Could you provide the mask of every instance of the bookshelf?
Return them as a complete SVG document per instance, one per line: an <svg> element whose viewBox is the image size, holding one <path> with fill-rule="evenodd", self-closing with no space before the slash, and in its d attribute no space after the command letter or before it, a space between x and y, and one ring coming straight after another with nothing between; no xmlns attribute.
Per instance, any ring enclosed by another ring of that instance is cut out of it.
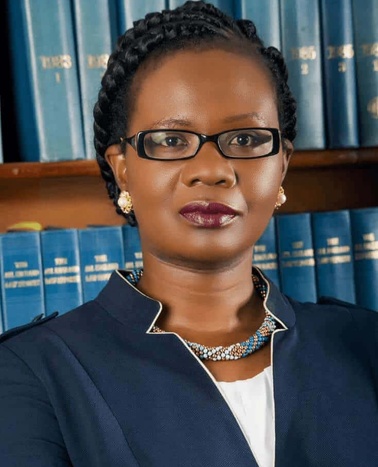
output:
<svg viewBox="0 0 378 467"><path fill-rule="evenodd" d="M12 52L9 42L9 26L7 22L7 2L0 2L0 38L4 48L4 64L3 71L0 75L0 86L3 114L4 155L7 162L0 164L0 233L14 223L27 220L40 222L44 226L55 226L80 228L90 224L120 225L124 223L124 218L116 214L113 204L108 197L105 186L95 161L78 161L43 163L15 162L22 159L15 131L16 121L14 103L14 88L10 71L10 56ZM336 210L363 207L378 206L378 147L372 148L314 151L301 151L294 153L284 185L288 200L278 212L296 212Z"/></svg>
<svg viewBox="0 0 378 467"><path fill-rule="evenodd" d="M80 228L90 224L120 225L124 223L123 218L115 213L115 209L108 196L96 162L87 160L49 163L34 163L16 162L0 164L0 232L4 232L10 225L20 221L38 221L44 226L76 227ZM378 148L360 148L347 150L301 151L294 154L284 185L288 200L279 212L296 212L333 210L363 207L378 206Z"/></svg>

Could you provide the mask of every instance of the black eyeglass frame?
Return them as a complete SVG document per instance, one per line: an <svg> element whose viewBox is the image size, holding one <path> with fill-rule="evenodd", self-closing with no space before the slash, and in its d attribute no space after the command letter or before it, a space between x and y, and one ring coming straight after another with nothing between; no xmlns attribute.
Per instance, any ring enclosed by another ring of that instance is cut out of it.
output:
<svg viewBox="0 0 378 467"><path fill-rule="evenodd" d="M275 155L279 152L281 141L281 132L277 128L257 127L251 127L249 128L239 128L228 130L212 135L206 135L187 130L177 129L169 129L167 128L141 131L130 137L121 138L121 141L125 141L133 147L139 157L150 160L167 161L167 162L181 160L187 160L195 157L206 142L215 142L219 151L222 156L228 159L245 159L247 160L264 158ZM150 133L166 132L171 131L183 132L195 135L198 137L200 142L197 149L193 155L181 158L167 159L161 159L148 156L145 151L144 144L145 136ZM219 143L219 139L221 135L234 131L241 131L244 130L267 130L273 135L273 142L272 149L269 154L255 157L235 157L226 155L222 150Z"/></svg>

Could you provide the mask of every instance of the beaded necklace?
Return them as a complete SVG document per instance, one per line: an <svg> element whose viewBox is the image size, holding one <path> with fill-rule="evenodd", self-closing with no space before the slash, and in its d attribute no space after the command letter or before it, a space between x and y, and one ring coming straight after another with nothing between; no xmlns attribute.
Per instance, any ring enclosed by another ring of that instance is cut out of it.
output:
<svg viewBox="0 0 378 467"><path fill-rule="evenodd" d="M247 340L226 346L208 346L193 342L184 339L185 342L197 357L203 360L221 361L224 360L236 360L244 358L258 350L268 343L277 325L274 317L265 310L265 317L261 325L255 333L250 336ZM262 279L256 275L252 274L252 279L255 287L260 296L265 299L267 291L266 286ZM143 274L143 269L134 269L128 273L126 278L132 285L136 286ZM150 330L154 333L166 333L156 325Z"/></svg>

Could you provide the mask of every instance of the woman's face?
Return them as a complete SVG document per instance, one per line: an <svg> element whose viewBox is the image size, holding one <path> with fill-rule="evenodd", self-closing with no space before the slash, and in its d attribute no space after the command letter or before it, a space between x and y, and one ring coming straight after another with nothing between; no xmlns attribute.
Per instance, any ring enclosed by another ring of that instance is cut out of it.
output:
<svg viewBox="0 0 378 467"><path fill-rule="evenodd" d="M188 267L211 268L235 264L246 255L251 256L251 249L264 230L274 210L278 192L286 170L292 147L284 153L281 145L279 154L261 159L227 159L221 155L215 143L207 141L194 158L186 160L160 161L140 158L131 146L127 144L126 157L110 156L116 147L108 148L107 155L121 189L130 191L140 231L144 256L151 255L162 261ZM256 127L279 127L276 98L268 72L259 60L222 50L181 51L164 58L154 67L149 66L135 77L137 94L127 137L140 131L156 129L183 129L209 135L233 129Z"/></svg>

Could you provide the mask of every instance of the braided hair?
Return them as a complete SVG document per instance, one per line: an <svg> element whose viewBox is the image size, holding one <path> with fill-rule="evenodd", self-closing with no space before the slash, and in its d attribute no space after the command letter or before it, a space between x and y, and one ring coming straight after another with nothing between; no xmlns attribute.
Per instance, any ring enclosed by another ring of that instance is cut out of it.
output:
<svg viewBox="0 0 378 467"><path fill-rule="evenodd" d="M134 27L129 29L119 37L116 47L109 59L107 69L102 79L97 103L94 108L94 143L96 151L96 157L110 197L112 199L118 213L125 216L130 225L137 225L133 211L128 215L123 214L117 204L119 190L112 171L104 156L107 147L113 144L119 144L122 137L126 134L132 110L133 99L135 94L132 89L133 79L140 65L147 59L183 49L220 47L225 48L234 47L262 60L270 72L276 93L280 128L283 138L293 142L296 134L296 104L287 83L288 73L282 54L275 47L265 47L257 34L254 22L247 20L235 20L212 5L201 1L189 1L176 9L146 14L145 18L134 22ZM125 151L125 144L121 147Z"/></svg>

